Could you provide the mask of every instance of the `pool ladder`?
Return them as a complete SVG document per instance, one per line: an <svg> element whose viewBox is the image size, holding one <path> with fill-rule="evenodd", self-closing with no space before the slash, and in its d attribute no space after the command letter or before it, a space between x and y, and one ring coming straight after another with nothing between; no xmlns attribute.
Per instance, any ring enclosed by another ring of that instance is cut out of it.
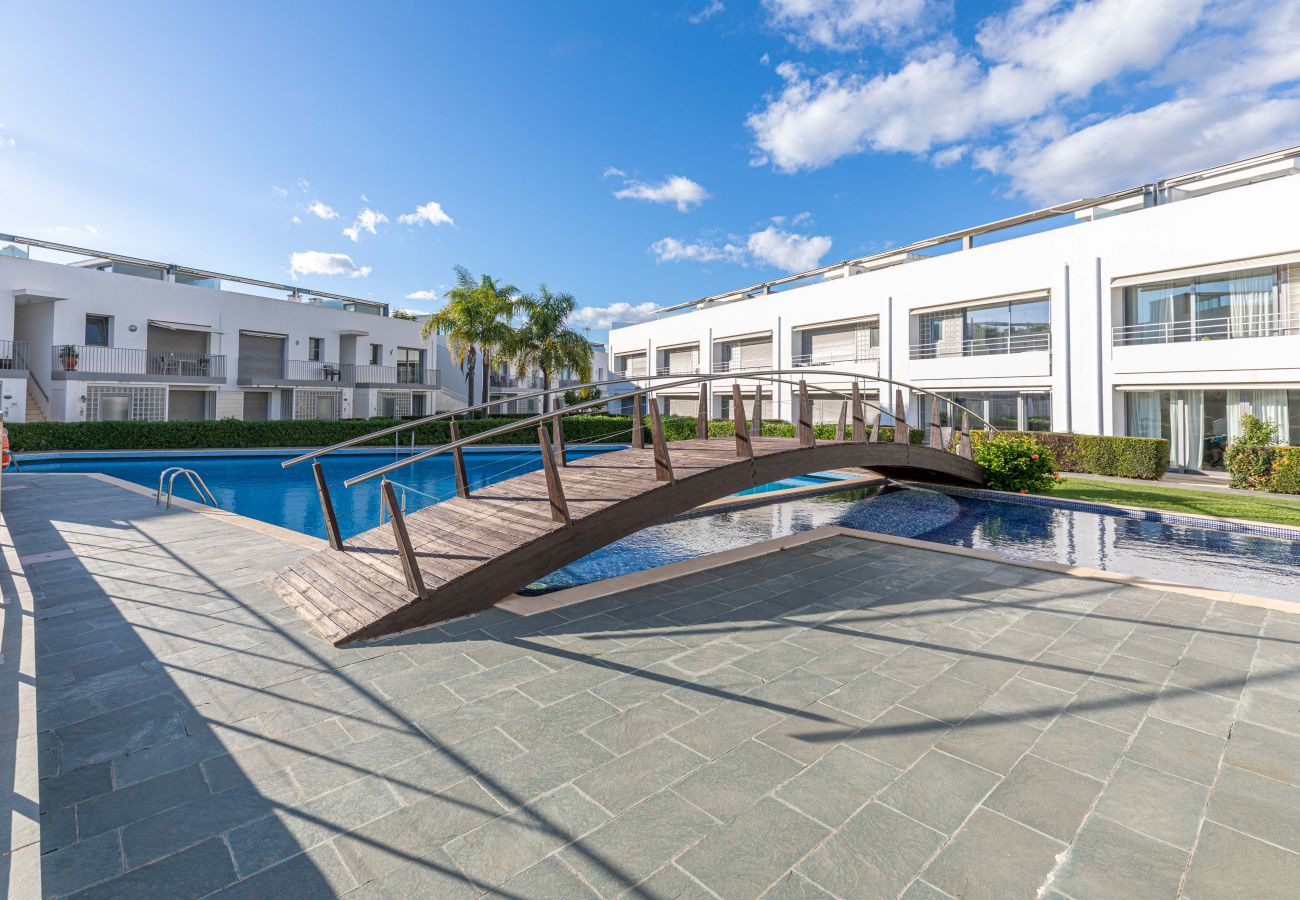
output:
<svg viewBox="0 0 1300 900"><path fill-rule="evenodd" d="M181 475L185 476L195 491L203 505L217 507L217 502L200 475L194 470L178 466L174 466L163 470L160 474L155 503L156 506L162 505L163 487L163 480L167 478L166 501L165 507L169 509L172 504L173 489L176 478Z"/></svg>

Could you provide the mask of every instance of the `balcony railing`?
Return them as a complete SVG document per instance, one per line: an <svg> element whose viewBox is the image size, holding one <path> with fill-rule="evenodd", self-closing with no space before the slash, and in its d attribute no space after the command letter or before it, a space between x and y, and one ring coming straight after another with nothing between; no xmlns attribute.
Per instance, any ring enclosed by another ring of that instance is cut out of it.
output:
<svg viewBox="0 0 1300 900"><path fill-rule="evenodd" d="M0 371L19 371L28 369L28 344L24 341L0 341Z"/></svg>
<svg viewBox="0 0 1300 900"><path fill-rule="evenodd" d="M297 382L316 382L341 385L352 384L353 366L344 366L335 362L295 360L271 360L240 358L238 377L242 383Z"/></svg>
<svg viewBox="0 0 1300 900"><path fill-rule="evenodd" d="M79 372L94 375L144 375L182 379L193 378L225 378L225 355L162 350L120 348L90 345L54 345L52 349L53 371L56 376L66 377L68 373Z"/></svg>
<svg viewBox="0 0 1300 900"><path fill-rule="evenodd" d="M723 360L714 363L714 372L719 373L736 373L741 372L766 370L771 368L771 363L753 364L743 364L737 361Z"/></svg>
<svg viewBox="0 0 1300 900"><path fill-rule="evenodd" d="M846 364L858 364L879 361L880 355L879 347L866 350L851 351L840 353L817 353L794 355L791 363L793 367L818 366L830 366Z"/></svg>
<svg viewBox="0 0 1300 900"><path fill-rule="evenodd" d="M692 375L699 374L699 369L697 366L693 367L678 365L671 365L667 366L660 366L657 370L657 375Z"/></svg>
<svg viewBox="0 0 1300 900"><path fill-rule="evenodd" d="M643 364L635 366L629 366L624 369L616 371L616 374L625 378L632 378L645 377L647 373L646 365Z"/></svg>
<svg viewBox="0 0 1300 900"><path fill-rule="evenodd" d="M1050 333L1010 335L992 338L969 339L958 342L946 343L931 343L915 344L910 347L910 358L914 360L992 355L1002 355L1016 353L1050 350Z"/></svg>
<svg viewBox="0 0 1300 900"><path fill-rule="evenodd" d="M1114 346L1124 346L1279 336L1300 334L1300 308L1288 311L1265 312L1261 314L1203 318L1192 321L1160 322L1113 326Z"/></svg>
<svg viewBox="0 0 1300 900"><path fill-rule="evenodd" d="M438 371L403 365L392 366L343 364L341 377L342 383L400 385L408 385L435 388L439 386Z"/></svg>

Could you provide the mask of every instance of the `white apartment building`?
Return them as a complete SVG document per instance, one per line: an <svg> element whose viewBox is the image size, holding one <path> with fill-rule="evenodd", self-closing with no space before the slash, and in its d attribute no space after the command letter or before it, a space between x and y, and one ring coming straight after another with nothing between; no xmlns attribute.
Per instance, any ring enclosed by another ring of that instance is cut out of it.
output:
<svg viewBox="0 0 1300 900"><path fill-rule="evenodd" d="M517 414L537 414L542 409L538 398L525 395L548 388L566 388L575 387L583 383L574 372L566 369L553 376L548 386L539 369L524 371L511 362L494 360L489 375L490 401L503 401L500 406L494 408L494 412ZM593 350L590 382L603 382L611 377L608 349L604 343L590 342ZM618 409L617 397L634 389L628 382L599 387L603 395L612 399L604 408ZM554 397L551 404L552 410L564 406L562 397Z"/></svg>
<svg viewBox="0 0 1300 900"><path fill-rule="evenodd" d="M419 322L392 318L385 303L0 234L0 378L5 418L15 422L42 418L61 421L125 420L354 418L421 415L465 405L465 384L442 339L421 340Z"/></svg>
<svg viewBox="0 0 1300 900"><path fill-rule="evenodd" d="M610 344L615 373L716 373L813 366L896 379L952 399L985 415L996 427L1169 438L1174 468L1211 473L1223 469L1223 450L1235 437L1242 412L1250 412L1279 424L1282 440L1300 446L1300 230L1293 215L1300 203L1299 147L1093 198L1065 204L670 308L653 321L612 330ZM697 387L658 392L663 409L694 416L698 402ZM792 387L765 387L765 416L792 418ZM813 388L815 416L823 422L838 416L840 397ZM730 416L731 380L712 383L712 415ZM930 421L928 398L920 394L906 400L913 425ZM847 380L810 379L829 390L847 389ZM755 384L741 381L745 402L752 403Z"/></svg>

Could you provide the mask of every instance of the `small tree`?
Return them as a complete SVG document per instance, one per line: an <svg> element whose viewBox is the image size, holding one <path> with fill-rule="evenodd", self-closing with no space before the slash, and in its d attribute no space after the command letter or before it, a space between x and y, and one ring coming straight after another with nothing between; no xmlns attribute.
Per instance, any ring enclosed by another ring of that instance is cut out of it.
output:
<svg viewBox="0 0 1300 900"><path fill-rule="evenodd" d="M1248 413L1242 415L1240 422L1240 433L1232 442L1225 454L1225 462L1230 475L1230 487L1260 490L1270 490L1274 464L1277 457L1278 425Z"/></svg>
<svg viewBox="0 0 1300 900"><path fill-rule="evenodd" d="M1050 490L1059 478L1055 470L1055 461L1051 451L1028 435L998 433L992 437L978 442L974 449L974 460L983 470L987 486L995 490L1023 493L1041 493Z"/></svg>
<svg viewBox="0 0 1300 900"><path fill-rule="evenodd" d="M580 389L566 391L564 395L564 402L566 406L572 406L577 404L600 399L603 396L602 391L596 388L582 388ZM591 411L589 407L587 411Z"/></svg>
<svg viewBox="0 0 1300 900"><path fill-rule="evenodd" d="M553 294L543 283L536 295L522 295L518 300L525 318L515 335L512 355L517 366L522 372L536 367L541 372L545 388L549 389L552 377L563 369L570 369L580 381L585 382L591 378L591 367L594 351L589 341L567 324L577 305L576 300L568 293ZM550 394L543 398L543 412L549 412L552 406Z"/></svg>

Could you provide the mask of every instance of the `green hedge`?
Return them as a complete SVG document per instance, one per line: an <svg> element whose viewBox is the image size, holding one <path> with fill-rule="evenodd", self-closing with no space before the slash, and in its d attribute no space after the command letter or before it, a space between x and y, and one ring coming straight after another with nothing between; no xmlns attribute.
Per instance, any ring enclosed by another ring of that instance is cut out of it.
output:
<svg viewBox="0 0 1300 900"><path fill-rule="evenodd" d="M1273 492L1291 494L1300 494L1300 447L1288 447L1277 447L1277 452L1268 489Z"/></svg>
<svg viewBox="0 0 1300 900"><path fill-rule="evenodd" d="M1160 480L1169 467L1170 453L1169 441L1163 439L1050 432L1002 432L1010 434L1030 436L1049 449L1061 471L1116 476L1139 479Z"/></svg>
<svg viewBox="0 0 1300 900"><path fill-rule="evenodd" d="M694 439L696 431L696 419L692 417L679 417L673 416L664 418L664 430L668 441ZM795 424L779 420L763 420L763 436L778 437L797 437L797 428ZM735 437L734 419L718 419L709 421L709 437ZM814 438L821 440L834 440L836 427L833 423L814 425ZM909 433L909 441L914 444L921 444L925 442L926 431L912 428ZM879 440L883 442L891 442L893 438L893 429L889 425L880 428Z"/></svg>

